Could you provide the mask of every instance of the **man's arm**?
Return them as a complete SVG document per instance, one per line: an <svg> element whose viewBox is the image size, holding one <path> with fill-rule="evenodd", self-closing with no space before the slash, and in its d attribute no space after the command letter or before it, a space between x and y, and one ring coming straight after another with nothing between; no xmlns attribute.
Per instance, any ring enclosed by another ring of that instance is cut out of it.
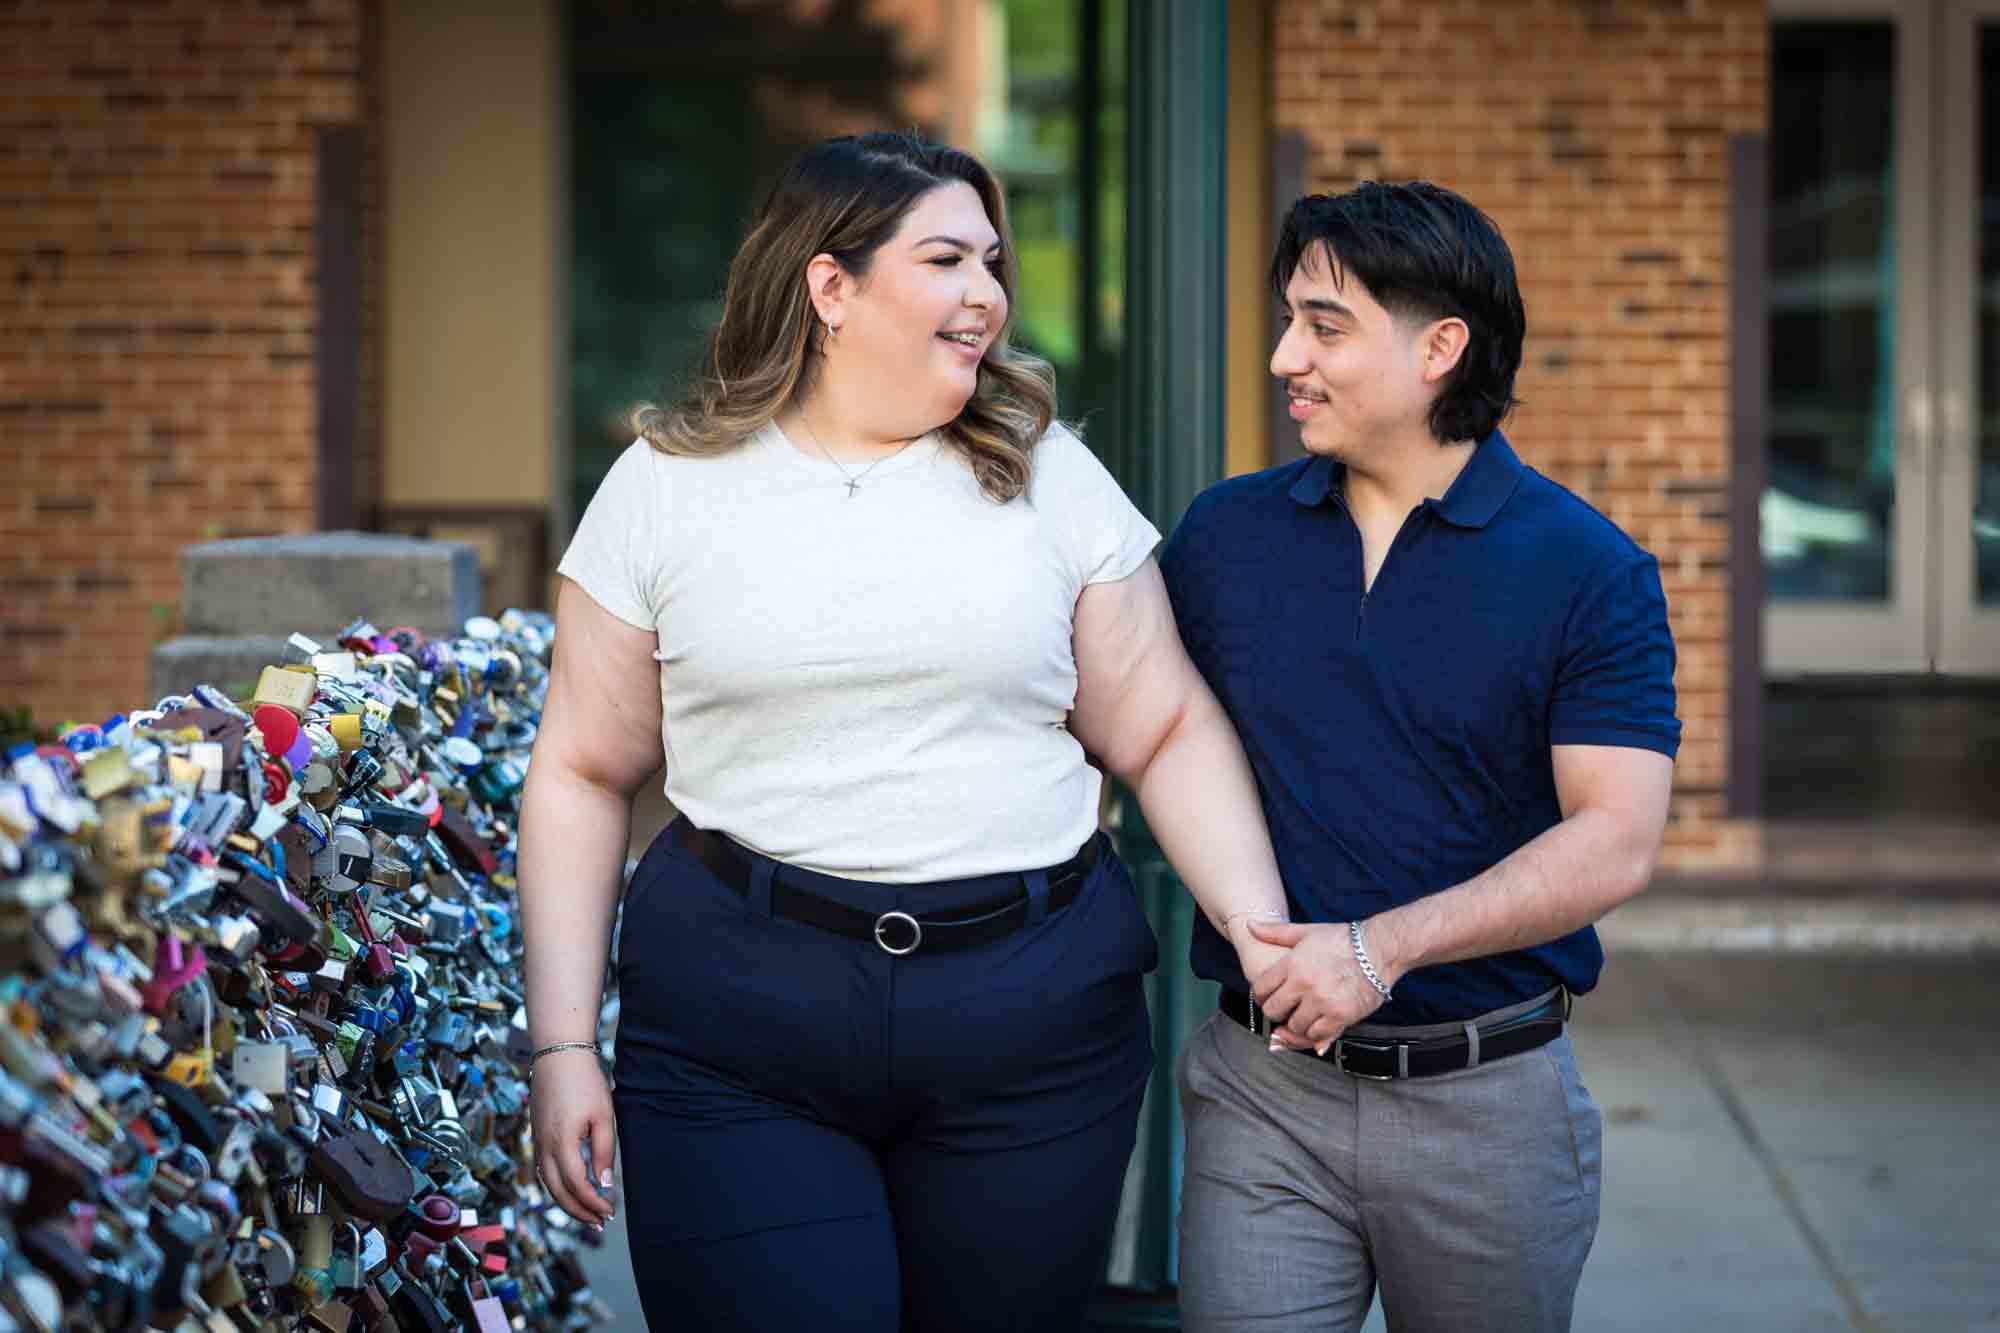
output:
<svg viewBox="0 0 2000 1333"><path fill-rule="evenodd" d="M1666 755L1639 748L1562 744L1552 748L1554 775L1563 817L1558 824L1485 872L1460 884L1393 909L1363 922L1364 946L1388 987L1416 968L1502 953L1547 942L1590 924L1645 889L1655 866L1667 815L1673 764ZM1269 943L1294 946L1290 958L1257 981L1260 1003L1289 1045L1321 1047L1380 1006L1381 1000L1355 961L1346 923L1273 927L1257 921L1251 929Z"/></svg>

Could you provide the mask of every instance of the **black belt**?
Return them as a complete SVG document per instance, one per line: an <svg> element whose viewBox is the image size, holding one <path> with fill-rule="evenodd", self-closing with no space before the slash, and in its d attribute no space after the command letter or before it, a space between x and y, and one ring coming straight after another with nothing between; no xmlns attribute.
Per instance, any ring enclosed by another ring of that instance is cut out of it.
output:
<svg viewBox="0 0 2000 1333"><path fill-rule="evenodd" d="M1477 1044L1462 1033L1411 1041L1345 1036L1337 1038L1324 1056L1308 1052L1355 1077L1377 1080L1429 1077L1490 1062L1543 1046L1562 1034L1570 1011L1570 996L1560 988L1546 1003L1504 1019L1474 1021ZM1273 1026L1246 992L1225 989L1221 996L1220 1011L1258 1036L1269 1036Z"/></svg>
<svg viewBox="0 0 2000 1333"><path fill-rule="evenodd" d="M999 938L1026 925L1030 904L1026 892L919 918L901 910L875 914L786 884L782 865L771 880L771 910L774 915L805 923L836 934L873 941L890 954L903 957L921 946L930 950L964 949ZM717 878L740 895L747 896L751 887L752 865L727 837L696 828L683 818L675 824L680 841ZM1071 860L1048 869L1048 911L1056 911L1075 900L1100 854L1101 833L1093 835Z"/></svg>

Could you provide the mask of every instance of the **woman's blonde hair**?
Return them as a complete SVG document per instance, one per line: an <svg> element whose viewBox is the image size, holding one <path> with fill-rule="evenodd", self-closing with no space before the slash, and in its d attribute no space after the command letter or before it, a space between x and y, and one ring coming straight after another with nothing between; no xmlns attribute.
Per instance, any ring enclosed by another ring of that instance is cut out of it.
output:
<svg viewBox="0 0 2000 1333"><path fill-rule="evenodd" d="M986 167L967 153L896 132L832 138L808 151L775 186L730 266L722 318L710 336L704 358L674 407L641 406L632 425L655 448L670 455L715 455L736 448L771 421L810 381L822 351L813 335L817 320L804 277L808 263L817 254L831 254L855 279L863 278L877 249L894 235L908 210L926 193L949 182L965 182L976 190L1001 241L998 281L1008 297L1009 317L978 367L976 389L957 417L938 432L965 456L984 493L1002 503L1022 494L1030 477L1032 451L1055 417L1054 375L1047 362L1010 345L1016 263L1000 187Z"/></svg>

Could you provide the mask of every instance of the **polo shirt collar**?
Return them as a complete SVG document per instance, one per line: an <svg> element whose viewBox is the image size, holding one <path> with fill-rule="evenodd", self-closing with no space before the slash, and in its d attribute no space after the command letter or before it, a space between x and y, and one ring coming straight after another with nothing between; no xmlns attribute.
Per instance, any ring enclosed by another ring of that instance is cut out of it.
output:
<svg viewBox="0 0 2000 1333"><path fill-rule="evenodd" d="M1473 529L1483 528L1496 516L1517 487L1525 468L1502 433L1496 429L1476 446L1474 453L1442 498L1430 506L1444 520L1456 526ZM1293 484L1289 493L1293 500L1308 507L1319 505L1330 497L1339 502L1345 466L1326 456L1315 456Z"/></svg>

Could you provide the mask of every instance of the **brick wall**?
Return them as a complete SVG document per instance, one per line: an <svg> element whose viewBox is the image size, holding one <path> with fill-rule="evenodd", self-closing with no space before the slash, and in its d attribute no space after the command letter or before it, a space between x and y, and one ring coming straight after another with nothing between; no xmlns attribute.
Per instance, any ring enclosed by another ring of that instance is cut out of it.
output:
<svg viewBox="0 0 2000 1333"><path fill-rule="evenodd" d="M1518 393L1528 403L1506 427L1526 460L1583 495L1659 556L1680 651L1679 698L1685 728L1666 860L1683 868L1753 858L1756 832L1723 820L1728 733L1729 225L1727 136L1765 128L1767 5L1750 0L1276 0L1273 45L1274 128L1306 136L1308 190L1338 190L1365 179L1429 178L1461 192L1494 216L1515 251L1530 324Z"/></svg>
<svg viewBox="0 0 2000 1333"><path fill-rule="evenodd" d="M0 706L29 705L43 726L69 716L88 719L143 702L149 646L177 629L178 549L201 539L313 530L317 490L315 235L317 126L355 123L361 114L366 0L126 0L49 0L0 6L0 447L12 484L0 488ZM377 378L363 356L364 409ZM364 424L362 454L372 460L374 432Z"/></svg>

